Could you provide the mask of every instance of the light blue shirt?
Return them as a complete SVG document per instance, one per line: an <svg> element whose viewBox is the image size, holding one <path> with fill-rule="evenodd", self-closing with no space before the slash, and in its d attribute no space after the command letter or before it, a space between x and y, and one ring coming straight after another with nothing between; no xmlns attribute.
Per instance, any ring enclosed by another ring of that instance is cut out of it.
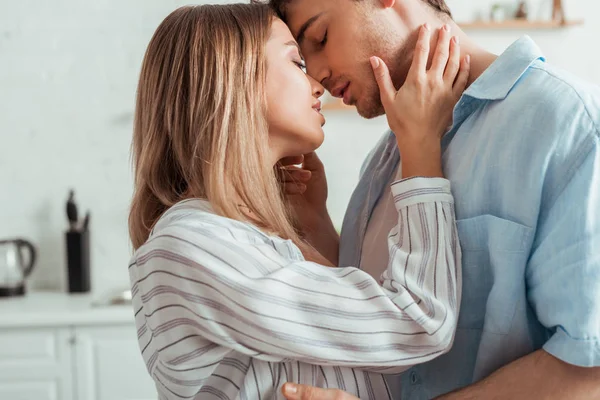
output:
<svg viewBox="0 0 600 400"><path fill-rule="evenodd" d="M433 361L413 368L401 376L387 379L391 387L400 385L402 399L428 399L468 385L485 377L501 367L540 348L568 363L586 367L600 366L600 209L600 89L547 64L531 38L524 37L513 44L468 88L454 110L454 125L443 139L443 165L446 176L451 180L456 209L458 230L463 251L463 289L461 310L453 348L449 353ZM341 236L340 265L359 265L365 231L371 214L399 162L399 155L393 134L388 132L366 160L360 181L350 201Z"/></svg>

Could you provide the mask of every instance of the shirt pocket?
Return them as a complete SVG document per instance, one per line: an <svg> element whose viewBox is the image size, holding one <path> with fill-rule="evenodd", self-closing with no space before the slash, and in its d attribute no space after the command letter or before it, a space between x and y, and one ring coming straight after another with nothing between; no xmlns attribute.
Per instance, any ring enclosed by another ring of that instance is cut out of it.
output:
<svg viewBox="0 0 600 400"><path fill-rule="evenodd" d="M463 288L458 328L477 329L498 334L505 334L510 331L517 303L525 294L524 272L531 244L532 229L518 223L491 215L483 215L471 218L458 220L457 225L462 252Z"/></svg>

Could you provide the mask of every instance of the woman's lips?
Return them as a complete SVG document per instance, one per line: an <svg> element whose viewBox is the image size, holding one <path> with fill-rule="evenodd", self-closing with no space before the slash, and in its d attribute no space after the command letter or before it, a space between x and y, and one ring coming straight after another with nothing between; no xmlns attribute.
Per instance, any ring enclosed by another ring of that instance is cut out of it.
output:
<svg viewBox="0 0 600 400"><path fill-rule="evenodd" d="M320 113L322 108L322 104L321 101L317 101L319 102L314 103L312 107L313 109L319 113Z"/></svg>

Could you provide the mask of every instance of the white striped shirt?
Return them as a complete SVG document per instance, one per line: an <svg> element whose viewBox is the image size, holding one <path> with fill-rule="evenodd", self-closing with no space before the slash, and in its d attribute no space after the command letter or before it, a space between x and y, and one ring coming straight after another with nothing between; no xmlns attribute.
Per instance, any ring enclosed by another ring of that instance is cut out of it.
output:
<svg viewBox="0 0 600 400"><path fill-rule="evenodd" d="M197 199L184 201L172 207L161 217L148 240L135 254L129 268L139 343L148 371L154 380L161 399L282 399L280 388L287 381L322 387L339 388L363 399L379 400L391 398L381 373L398 373L415 364L428 361L448 351L452 344L457 323L461 289L460 248L456 233L453 200L447 179L414 178L392 184L392 193L398 213L398 224L389 234L389 263L379 283L366 273L354 267L329 268L304 260L301 252L291 241L266 235L253 225L215 215L208 202Z"/></svg>

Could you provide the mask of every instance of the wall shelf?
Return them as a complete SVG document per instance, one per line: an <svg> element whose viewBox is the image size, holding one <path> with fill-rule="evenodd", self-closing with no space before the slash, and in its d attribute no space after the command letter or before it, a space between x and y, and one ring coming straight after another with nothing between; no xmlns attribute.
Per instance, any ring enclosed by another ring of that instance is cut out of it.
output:
<svg viewBox="0 0 600 400"><path fill-rule="evenodd" d="M459 26L464 29L479 30L504 30L517 29L530 30L553 29L558 29L576 26L583 25L584 21L582 20L573 20L564 22L557 20L556 21L550 20L545 21L543 20L539 21L525 20L507 20L501 22L479 21L464 23L459 23Z"/></svg>

